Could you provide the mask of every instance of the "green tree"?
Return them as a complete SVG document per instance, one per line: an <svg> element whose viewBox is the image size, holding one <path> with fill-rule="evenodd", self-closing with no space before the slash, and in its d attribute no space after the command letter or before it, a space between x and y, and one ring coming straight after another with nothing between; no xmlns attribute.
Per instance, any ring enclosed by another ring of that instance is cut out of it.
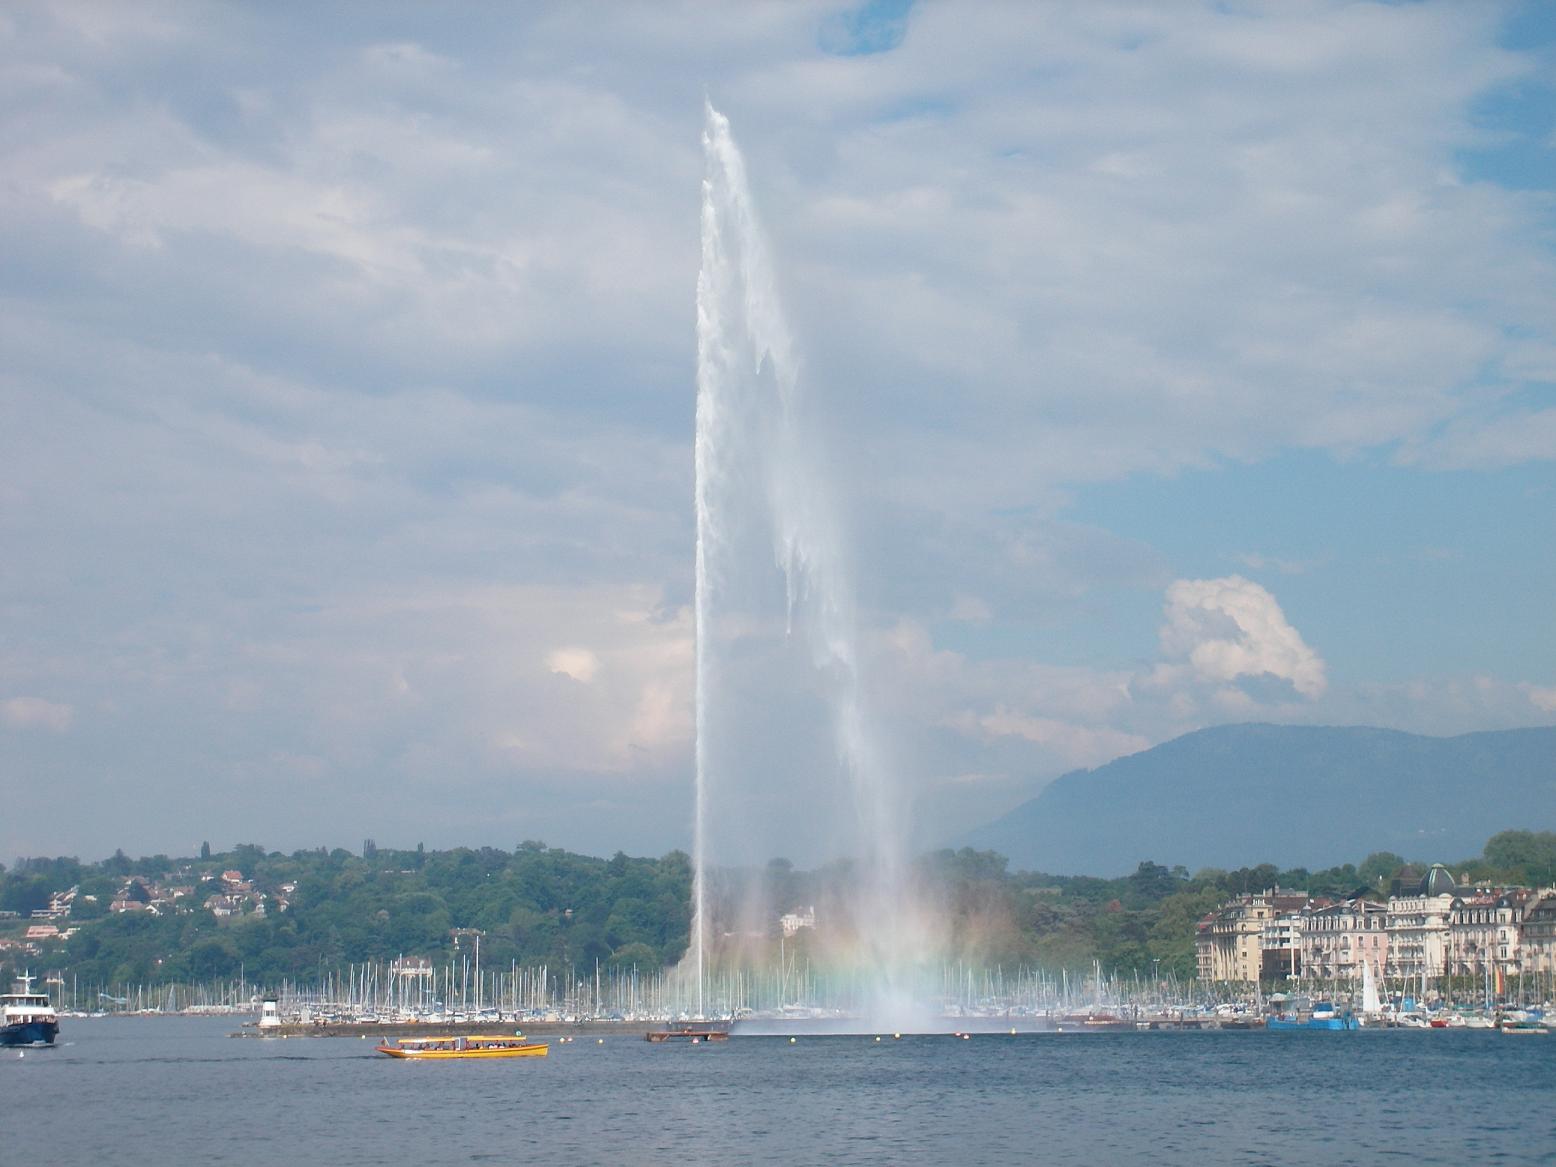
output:
<svg viewBox="0 0 1556 1167"><path fill-rule="evenodd" d="M1139 864L1137 871L1127 878L1128 888L1122 900L1129 908L1143 908L1157 903L1178 892L1184 882L1168 868L1150 861L1144 861Z"/></svg>
<svg viewBox="0 0 1556 1167"><path fill-rule="evenodd" d="M650 971L659 968L659 955L656 949L644 943L631 943L615 950L608 961L610 967L617 969L627 969L635 967L644 971Z"/></svg>
<svg viewBox="0 0 1556 1167"><path fill-rule="evenodd" d="M6 878L3 888L0 892L0 909L17 912L24 916L35 910L47 908L52 890L50 881L41 875L13 875Z"/></svg>
<svg viewBox="0 0 1556 1167"><path fill-rule="evenodd" d="M236 953L226 942L215 938L199 940L190 947L183 962L184 971L188 979L195 981L207 981L234 975L238 971L239 963Z"/></svg>
<svg viewBox="0 0 1556 1167"><path fill-rule="evenodd" d="M1487 841L1484 850L1484 861L1498 873L1504 873L1515 881L1530 885L1548 885L1556 881L1556 832L1536 832L1521 830L1510 830L1499 833Z"/></svg>
<svg viewBox="0 0 1556 1167"><path fill-rule="evenodd" d="M1400 869L1406 865L1406 861L1400 856L1391 852L1375 852L1368 855L1364 861L1357 867L1357 873L1362 882L1370 886L1376 886L1384 883Z"/></svg>
<svg viewBox="0 0 1556 1167"><path fill-rule="evenodd" d="M1196 930L1199 920L1219 906L1224 894L1216 887L1188 888L1159 902L1154 922L1150 926L1147 946L1150 956L1159 963L1156 970L1163 975L1170 973L1182 979L1193 977L1197 971L1195 946Z"/></svg>

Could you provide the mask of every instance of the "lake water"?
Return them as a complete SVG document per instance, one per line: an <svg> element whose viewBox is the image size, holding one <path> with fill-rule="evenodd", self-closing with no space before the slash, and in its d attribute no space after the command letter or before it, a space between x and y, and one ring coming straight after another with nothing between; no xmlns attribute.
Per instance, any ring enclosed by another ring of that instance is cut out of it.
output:
<svg viewBox="0 0 1556 1167"><path fill-rule="evenodd" d="M547 1059L431 1064L389 1060L358 1039L231 1039L231 1019L66 1019L58 1049L0 1053L0 1091L6 1113L0 1160L7 1164L374 1165L410 1163L925 1164L1371 1165L1556 1164L1556 1035L1516 1038L1489 1031L1247 1032L923 1036L884 1041L855 1037L740 1038L714 1045L648 1044L639 1035L556 1043Z"/></svg>

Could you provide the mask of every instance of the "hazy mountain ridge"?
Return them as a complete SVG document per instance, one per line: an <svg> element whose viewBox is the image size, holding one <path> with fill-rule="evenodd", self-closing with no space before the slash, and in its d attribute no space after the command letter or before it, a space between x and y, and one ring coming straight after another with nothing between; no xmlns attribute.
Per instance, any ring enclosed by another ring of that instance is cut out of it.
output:
<svg viewBox="0 0 1556 1167"><path fill-rule="evenodd" d="M1513 824L1530 829L1556 828L1556 726L1494 731L1439 738L1369 727L1320 727L1247 724L1203 729L1099 767L1065 774L1032 799L958 842L1006 854L1017 867L1054 872L1119 875L1146 859L1191 867L1232 867L1263 862L1318 868L1384 849L1413 858L1449 861L1476 854L1486 837Z"/></svg>

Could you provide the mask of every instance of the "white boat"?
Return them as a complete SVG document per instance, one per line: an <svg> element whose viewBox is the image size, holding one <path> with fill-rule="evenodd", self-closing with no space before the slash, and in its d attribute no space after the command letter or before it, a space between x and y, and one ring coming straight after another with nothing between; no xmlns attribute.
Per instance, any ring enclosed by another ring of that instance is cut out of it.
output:
<svg viewBox="0 0 1556 1167"><path fill-rule="evenodd" d="M1504 1034L1533 1035L1544 1036L1551 1031L1537 1020L1515 1020L1508 1018L1502 1021L1500 1028Z"/></svg>
<svg viewBox="0 0 1556 1167"><path fill-rule="evenodd" d="M25 974L17 979L17 992L0 995L0 1047L46 1047L54 1045L59 1029L57 1014L46 994L33 992L31 988L32 976Z"/></svg>
<svg viewBox="0 0 1556 1167"><path fill-rule="evenodd" d="M1371 966L1368 961L1363 960L1362 964L1363 976L1363 992L1362 1015L1368 1019L1375 1019L1381 1016L1383 1009Z"/></svg>

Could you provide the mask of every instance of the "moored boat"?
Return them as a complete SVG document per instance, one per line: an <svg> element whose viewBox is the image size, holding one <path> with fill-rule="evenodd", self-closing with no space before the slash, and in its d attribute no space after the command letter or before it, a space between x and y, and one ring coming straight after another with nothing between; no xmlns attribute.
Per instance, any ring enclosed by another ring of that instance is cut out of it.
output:
<svg viewBox="0 0 1556 1167"><path fill-rule="evenodd" d="M1291 1015L1270 1017L1266 1023L1266 1028L1272 1030L1351 1030L1359 1028L1359 1019L1348 1012L1342 1013L1330 1002L1316 1002L1306 1019Z"/></svg>
<svg viewBox="0 0 1556 1167"><path fill-rule="evenodd" d="M1266 1022L1266 1028L1271 1031L1292 1030L1342 1031L1360 1029L1360 1022L1352 1016L1338 1016L1325 1019L1305 1019L1271 1017Z"/></svg>
<svg viewBox="0 0 1556 1167"><path fill-rule="evenodd" d="M520 1034L511 1035L455 1036L400 1038L392 1045L386 1043L375 1047L377 1051L394 1058L438 1060L531 1057L545 1057L549 1046L543 1042L530 1042Z"/></svg>
<svg viewBox="0 0 1556 1167"><path fill-rule="evenodd" d="M33 992L31 988L32 977L25 974L17 980L17 992L0 995L0 1047L47 1047L54 1045L59 1029L57 1014L46 994Z"/></svg>
<svg viewBox="0 0 1556 1167"><path fill-rule="evenodd" d="M671 1024L664 1029L650 1031L644 1036L648 1042L655 1043L684 1040L696 1043L728 1040L730 1033L728 1026L720 1023L693 1022Z"/></svg>
<svg viewBox="0 0 1556 1167"><path fill-rule="evenodd" d="M1500 1028L1504 1034L1533 1035L1545 1035L1550 1031L1541 1022L1531 1019L1516 1020L1511 1018L1502 1020Z"/></svg>

